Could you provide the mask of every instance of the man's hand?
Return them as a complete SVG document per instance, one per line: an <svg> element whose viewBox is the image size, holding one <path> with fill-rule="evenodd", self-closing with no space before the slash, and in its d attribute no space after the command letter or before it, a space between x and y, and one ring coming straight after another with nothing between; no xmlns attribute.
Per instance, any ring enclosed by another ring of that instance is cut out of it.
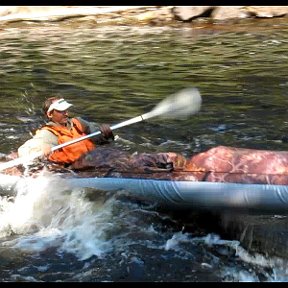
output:
<svg viewBox="0 0 288 288"><path fill-rule="evenodd" d="M114 136L112 131L109 125L107 124L102 124L98 126L100 127L99 128L101 132L101 133L105 139L110 139L114 140Z"/></svg>
<svg viewBox="0 0 288 288"><path fill-rule="evenodd" d="M44 144L42 148L42 151L45 157L47 157L51 154L52 150L51 152L51 146L47 144Z"/></svg>

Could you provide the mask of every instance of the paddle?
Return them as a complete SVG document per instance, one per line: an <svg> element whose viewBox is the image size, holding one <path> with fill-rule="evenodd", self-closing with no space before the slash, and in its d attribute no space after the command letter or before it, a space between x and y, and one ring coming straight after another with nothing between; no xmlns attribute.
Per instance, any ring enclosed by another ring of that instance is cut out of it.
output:
<svg viewBox="0 0 288 288"><path fill-rule="evenodd" d="M164 99L149 112L136 117L117 124L110 127L112 131L113 130L152 118L158 116L165 118L185 118L196 113L200 110L202 99L198 89L194 88L187 88L182 90L177 93L171 95ZM31 155L25 157L21 157L10 161L5 163L0 164L0 171L18 165L27 163L32 160L41 156L42 156L42 152L38 152ZM101 134L100 130L95 132L53 147L51 150L53 152L59 149L64 147L95 136Z"/></svg>

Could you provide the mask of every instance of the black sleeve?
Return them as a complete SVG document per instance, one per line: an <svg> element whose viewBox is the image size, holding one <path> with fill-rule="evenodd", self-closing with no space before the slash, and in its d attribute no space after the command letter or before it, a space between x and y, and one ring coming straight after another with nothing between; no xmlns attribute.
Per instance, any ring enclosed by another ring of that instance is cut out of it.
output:
<svg viewBox="0 0 288 288"><path fill-rule="evenodd" d="M100 127L99 129L100 124L88 121L83 119L84 118L77 117L77 118L80 122L82 126L83 130L87 135L93 133L97 131L100 131ZM107 139L101 134L89 138L97 145L102 145L111 143L114 140L112 139Z"/></svg>

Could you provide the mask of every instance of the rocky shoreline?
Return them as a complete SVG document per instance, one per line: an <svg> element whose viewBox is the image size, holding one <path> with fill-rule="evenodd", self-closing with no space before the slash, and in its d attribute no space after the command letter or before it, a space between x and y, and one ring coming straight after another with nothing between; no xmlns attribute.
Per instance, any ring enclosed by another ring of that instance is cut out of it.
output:
<svg viewBox="0 0 288 288"><path fill-rule="evenodd" d="M82 21L89 20L95 22L95 24L116 25L168 25L197 22L202 21L210 21L214 22L244 19L251 18L263 18L288 17L288 6L0 6L0 26L7 23L23 21L64 21L68 19L75 18Z"/></svg>

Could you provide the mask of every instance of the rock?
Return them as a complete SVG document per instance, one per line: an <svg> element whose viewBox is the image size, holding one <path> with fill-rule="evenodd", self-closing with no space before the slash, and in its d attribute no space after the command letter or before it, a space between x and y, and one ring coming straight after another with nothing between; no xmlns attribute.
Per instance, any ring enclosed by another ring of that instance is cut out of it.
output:
<svg viewBox="0 0 288 288"><path fill-rule="evenodd" d="M242 8L244 6L218 6L220 7L216 7L212 12L211 17L212 18L216 20L223 20L245 18L249 17L247 13L248 12L243 11Z"/></svg>
<svg viewBox="0 0 288 288"><path fill-rule="evenodd" d="M174 16L170 7L163 7L165 8L160 8L156 10L152 11L148 11L140 14L136 16L137 20L140 22L148 23L153 24L158 24L170 22L174 19Z"/></svg>
<svg viewBox="0 0 288 288"><path fill-rule="evenodd" d="M15 15L13 16L21 17L25 16L25 17L29 16L29 17L46 14L59 14L60 11L69 11L69 8L68 10L66 9L70 7L68 6L4 6L0 7L0 16L10 16Z"/></svg>
<svg viewBox="0 0 288 288"><path fill-rule="evenodd" d="M197 17L205 17L209 16L214 8L214 6L193 6L189 7L175 7L172 9L172 13L173 13L176 19L184 21L188 21L193 19Z"/></svg>
<svg viewBox="0 0 288 288"><path fill-rule="evenodd" d="M288 13L288 7L286 6L248 6L243 9L247 13L251 15L249 16L254 16L260 18L268 18L275 17L286 16Z"/></svg>

